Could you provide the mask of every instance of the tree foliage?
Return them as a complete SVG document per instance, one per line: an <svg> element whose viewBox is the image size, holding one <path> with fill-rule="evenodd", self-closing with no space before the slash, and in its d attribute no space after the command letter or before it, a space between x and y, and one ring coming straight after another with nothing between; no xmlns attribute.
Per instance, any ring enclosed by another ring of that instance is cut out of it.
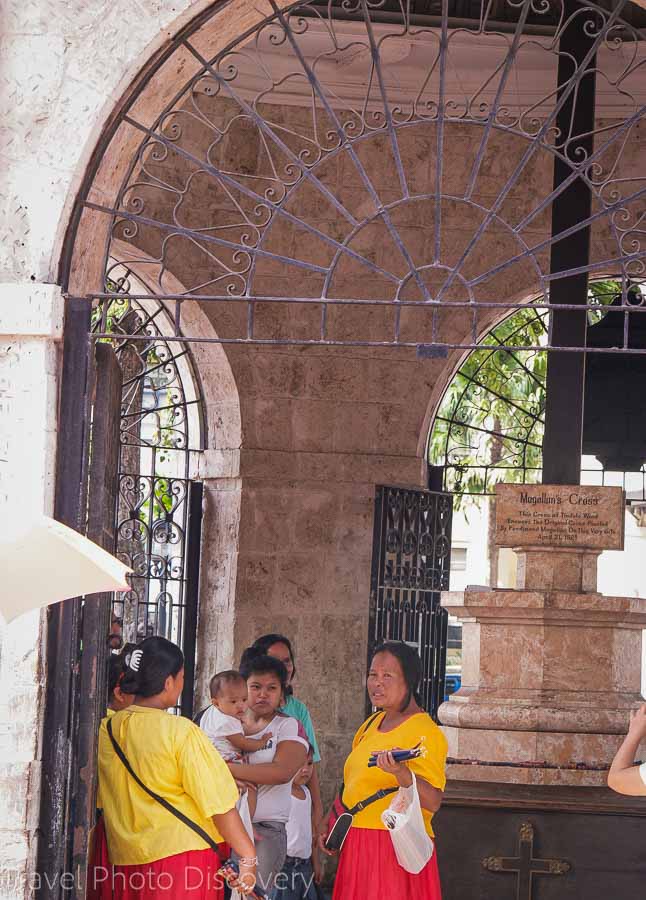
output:
<svg viewBox="0 0 646 900"><path fill-rule="evenodd" d="M466 495L472 495L474 503L483 495L492 493L496 482L533 483L540 481L541 473L548 356L547 349L549 311L528 305L509 316L492 329L482 341L481 349L474 350L464 360L448 387L437 412L429 442L428 458L431 464L445 466L445 489L454 492L458 506ZM620 283L614 279L591 283L588 302L603 307L611 303L621 289ZM590 325L595 324L605 313L589 310L588 319Z"/></svg>

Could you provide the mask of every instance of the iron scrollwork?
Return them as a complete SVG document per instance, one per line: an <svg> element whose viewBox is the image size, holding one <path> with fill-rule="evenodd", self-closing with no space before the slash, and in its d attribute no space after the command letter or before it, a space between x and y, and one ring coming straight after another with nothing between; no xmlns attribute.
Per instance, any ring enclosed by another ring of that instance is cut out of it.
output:
<svg viewBox="0 0 646 900"><path fill-rule="evenodd" d="M452 508L452 496L410 488L378 487L376 504L371 597L371 628L369 652L382 640L391 639L404 640L417 648L423 663L422 697L426 709L434 716L443 699L447 628L447 615L439 603L439 591L448 589Z"/></svg>

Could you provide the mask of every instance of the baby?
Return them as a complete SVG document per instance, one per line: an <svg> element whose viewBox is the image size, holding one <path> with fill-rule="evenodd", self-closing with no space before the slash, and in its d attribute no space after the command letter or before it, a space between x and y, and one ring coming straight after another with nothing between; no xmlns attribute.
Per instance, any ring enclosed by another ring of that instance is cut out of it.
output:
<svg viewBox="0 0 646 900"><path fill-rule="evenodd" d="M215 674L210 683L211 705L200 719L200 726L226 762L240 762L245 754L264 749L271 745L272 734L268 733L259 738L246 737L244 730L244 717L247 707L247 685L245 679L236 670L228 670ZM247 800L251 818L255 812L256 800L256 791L248 792Z"/></svg>

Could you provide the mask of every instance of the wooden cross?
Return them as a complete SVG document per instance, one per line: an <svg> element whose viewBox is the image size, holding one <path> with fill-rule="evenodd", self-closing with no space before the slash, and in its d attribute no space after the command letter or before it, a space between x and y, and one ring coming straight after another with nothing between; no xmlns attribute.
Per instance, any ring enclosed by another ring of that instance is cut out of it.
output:
<svg viewBox="0 0 646 900"><path fill-rule="evenodd" d="M570 863L562 860L548 859L537 859L533 857L534 831L533 825L524 822L519 828L518 851L518 856L514 858L496 857L488 857L482 860L483 867L490 872L517 873L517 885L516 900L532 900L533 882L534 875L564 875L570 871L571 867Z"/></svg>

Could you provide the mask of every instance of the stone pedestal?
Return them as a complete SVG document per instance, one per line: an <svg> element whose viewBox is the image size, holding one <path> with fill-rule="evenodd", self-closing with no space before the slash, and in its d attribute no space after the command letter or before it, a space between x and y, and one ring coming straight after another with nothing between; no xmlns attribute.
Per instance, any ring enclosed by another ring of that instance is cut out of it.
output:
<svg viewBox="0 0 646 900"><path fill-rule="evenodd" d="M605 784L606 771L626 731L630 709L640 702L642 629L646 627L646 599L603 596L596 591L596 565L599 551L526 547L518 551L517 589L443 594L442 605L463 623L463 677L461 690L440 708L439 715L449 742L449 756L461 762L448 767L450 778L478 781L592 786Z"/></svg>

